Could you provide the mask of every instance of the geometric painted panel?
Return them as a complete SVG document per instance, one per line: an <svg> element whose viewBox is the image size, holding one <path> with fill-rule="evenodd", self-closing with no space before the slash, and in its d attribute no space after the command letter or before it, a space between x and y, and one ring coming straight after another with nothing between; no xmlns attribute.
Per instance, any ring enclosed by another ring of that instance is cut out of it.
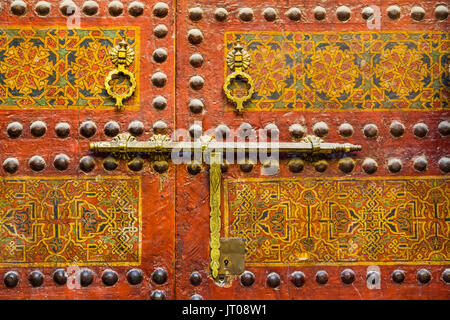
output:
<svg viewBox="0 0 450 320"><path fill-rule="evenodd" d="M137 82L139 81L139 59L140 55L139 32L139 27L116 28L103 27L77 28L53 27L0 27L0 109L115 109L115 100L108 95L104 83L106 75L115 68L111 61L109 54L110 50L120 42L124 36L136 55L134 62L128 69L135 74ZM125 104L126 109L139 109L139 85L137 85L137 91ZM125 79L119 78L111 81L115 91L120 94L127 90L127 84Z"/></svg>
<svg viewBox="0 0 450 320"><path fill-rule="evenodd" d="M239 40L251 57L250 68L246 71L254 78L255 92L252 98L246 105L246 109L258 111L295 110L324 110L328 111L365 110L440 110L449 108L450 88L449 66L450 60L450 41L448 32L323 32L319 33L305 32L229 32L225 33L225 56ZM225 76L231 72L225 62ZM236 86L234 90L241 91L245 89Z"/></svg>
<svg viewBox="0 0 450 320"><path fill-rule="evenodd" d="M225 180L225 212L224 216L225 236L244 238L246 245L245 261L248 266L342 265L361 264L450 264L450 179L437 177L403 178L389 178L378 177L350 179L346 178L259 179Z"/></svg>
<svg viewBox="0 0 450 320"><path fill-rule="evenodd" d="M105 177L97 178L59 177L19 177L0 179L0 266L41 266L98 265L139 265L141 260L141 206L140 202L141 184L140 177Z"/></svg>

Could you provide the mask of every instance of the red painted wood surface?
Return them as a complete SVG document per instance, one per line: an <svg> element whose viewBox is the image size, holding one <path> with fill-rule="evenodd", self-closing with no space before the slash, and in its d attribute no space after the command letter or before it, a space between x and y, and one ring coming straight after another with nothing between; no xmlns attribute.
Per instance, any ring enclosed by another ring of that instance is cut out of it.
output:
<svg viewBox="0 0 450 320"><path fill-rule="evenodd" d="M274 177L368 177L361 167L362 161L368 156L378 162L378 171L371 176L446 176L439 169L438 160L449 153L449 138L440 136L437 128L440 122L450 119L449 110L419 111L374 111L352 112L292 111L247 111L241 114L235 113L223 95L224 31L337 32L368 31L367 25L360 15L361 8L374 4L382 9L381 31L448 31L448 20L438 21L434 18L434 9L441 1L430 1L420 4L426 11L425 19L417 23L409 17L410 8L417 3L407 0L395 1L402 9L402 16L397 22L387 18L386 9L395 2L377 1L320 1L321 5L328 11L325 21L315 21L311 10L319 4L315 1L224 0L220 1L196 0L161 1L169 4L169 12L166 18L155 17L152 12L155 1L141 1L145 6L143 15L134 18L126 11L132 0L124 0L124 14L118 17L108 15L108 1L98 1L100 13L91 17L81 14L81 27L112 26L116 27L139 26L141 33L140 78L138 83L140 94L140 107L139 111L71 110L3 110L0 106L0 162L9 157L16 157L19 161L19 170L11 175L1 169L1 177L40 176L141 176L143 219L142 263L139 267L145 274L142 284L133 286L127 282L125 274L131 267L110 267L119 274L119 282L112 287L103 286L100 278L107 265L88 267L95 272L94 283L88 287L75 290L56 285L50 277L55 268L13 267L0 269L0 278L9 270L19 271L20 279L19 286L9 290L0 282L0 299L149 299L153 290L162 290L168 299L188 299L194 294L199 294L205 299L450 299L449 288L441 279L441 274L449 265L412 265L381 266L381 289L368 290L365 280L367 266L350 266L356 273L356 281L351 285L344 285L339 278L344 266L274 267L248 267L256 276L256 282L248 288L241 285L239 279L235 280L230 288L218 287L209 277L209 184L208 167L203 165L201 173L194 176L188 173L185 165L170 164L169 171L161 178L146 161L143 170L136 173L128 169L124 160L114 172L103 169L101 158L96 158L96 165L93 171L84 174L79 168L79 160L90 153L89 142L111 140L103 132L104 125L111 120L118 122L122 132L126 131L129 123L134 120L142 121L146 130L139 140L147 140L153 133L152 125L160 119L167 124L169 135L177 128L187 129L198 120L205 131L223 123L236 130L242 122L248 122L256 129L262 129L269 123L275 123L280 131L280 141L291 141L289 126L295 123L305 124L308 134L313 134L312 127L318 121L326 122L330 129L325 141L330 142L361 144L363 149L355 156L356 166L352 173L346 175L337 168L338 159L330 160L328 170L319 174L308 162L301 173L295 174L289 171L286 160L280 160L280 172ZM58 10L59 1L51 0L52 7L50 15L45 18L38 17L33 11L36 1L26 0L28 12L19 18L9 12L9 4L4 4L0 16L0 26L66 26L67 20ZM260 164L250 173L243 173L237 165L230 165L223 178L260 177ZM79 134L79 125L86 120L94 120L98 132L88 140ZM48 130L42 139L30 135L29 125L36 120L45 121ZM64 153L71 157L68 170L61 172L52 165L55 154ZM34 155L41 155L47 163L45 170L36 173L27 166L28 159ZM29 272L40 269L45 275L44 285L32 289L27 279ZM13 121L19 121L25 128L19 139L8 138L6 126ZM59 121L67 121L71 127L69 138L61 139L55 135L54 128ZM389 126L393 119L405 124L405 134L400 138L391 138ZM295 270L304 271L307 280L303 287L297 288L290 283L289 276ZM202 44L192 45L187 41L187 31L193 28L201 29L204 37ZM150 277L155 268L164 268L168 273L168 281L162 285L155 284ZM151 86L151 75L158 71L164 72L169 80L162 89ZM413 158L425 154L428 159L428 170L422 173L415 171L412 165ZM412 126L422 121L431 129L425 139L417 139L412 132ZM352 11L350 20L342 23L334 16L338 5L347 5ZM193 98L202 99L206 108L200 115L189 112L188 101ZM387 159L399 157L404 162L401 172L393 175L387 168ZM168 60L159 65L152 60L152 52L160 46L168 51ZM362 130L368 122L378 125L379 133L377 139L366 139ZM420 267L431 271L432 279L428 285L420 285L415 278ZM266 276L271 272L280 273L282 283L278 289L267 287ZM241 7L252 7L255 16L251 22L241 22L237 16ZM303 14L300 22L291 21L283 14L292 6L300 8ZM189 88L189 78L194 75L201 75L205 81L204 88L196 91ZM353 137L342 138L336 129L344 122L350 123L354 129ZM168 107L161 111L152 108L152 99L159 94L168 100ZM267 7L274 7L280 17L274 22L266 22L261 13ZM400 285L393 283L390 278L394 269L406 270L406 281ZM203 8L203 18L195 23L188 18L188 9L197 6ZM216 22L213 12L219 7L227 8L229 16L227 22ZM327 270L330 279L326 285L318 285L313 276L319 270ZM153 27L162 23L170 30L165 38L159 39L153 35ZM203 67L193 68L189 63L190 54L201 53L204 59ZM202 273L202 283L195 287L188 281L192 271ZM79 8L84 1L74 0Z"/></svg>

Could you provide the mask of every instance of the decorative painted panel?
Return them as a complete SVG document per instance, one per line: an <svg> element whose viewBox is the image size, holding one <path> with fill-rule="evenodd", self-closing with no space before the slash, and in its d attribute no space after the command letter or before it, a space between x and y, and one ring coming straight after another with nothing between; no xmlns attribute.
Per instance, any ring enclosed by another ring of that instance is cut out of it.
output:
<svg viewBox="0 0 450 320"><path fill-rule="evenodd" d="M351 110L428 110L447 109L450 92L449 64L450 44L448 32L325 32L318 33L306 32L276 32L263 31L259 32L225 32L225 54L232 50L235 43L240 42L250 55L252 63L248 71L255 83L255 94L246 106L246 110L262 111L315 110L340 111ZM230 71L225 65L225 73Z"/></svg>
<svg viewBox="0 0 450 320"><path fill-rule="evenodd" d="M139 177L113 177L91 178L59 177L45 178L19 177L0 179L0 266L36 266L101 265L106 263L110 265L139 265L141 258L141 216L140 195L141 189Z"/></svg>
<svg viewBox="0 0 450 320"><path fill-rule="evenodd" d="M320 179L314 178L292 179L248 179L226 180L225 185L226 189L225 228L226 236L245 238L246 243L246 263L250 266L329 265L373 264L450 264L450 214L449 209L450 179L434 177L381 178L330 178Z"/></svg>
<svg viewBox="0 0 450 320"><path fill-rule="evenodd" d="M0 109L114 109L115 101L108 94L104 84L106 75L115 68L109 56L109 51L125 37L139 58L139 45L139 27L118 28L114 27L98 27L69 29L65 27L21 27L0 27ZM135 95L125 103L125 109L139 109L139 84ZM126 82L123 78L118 78L112 83L116 92L121 93L129 89ZM139 79L139 59L135 59L134 63L129 67L131 72L136 73L136 79Z"/></svg>

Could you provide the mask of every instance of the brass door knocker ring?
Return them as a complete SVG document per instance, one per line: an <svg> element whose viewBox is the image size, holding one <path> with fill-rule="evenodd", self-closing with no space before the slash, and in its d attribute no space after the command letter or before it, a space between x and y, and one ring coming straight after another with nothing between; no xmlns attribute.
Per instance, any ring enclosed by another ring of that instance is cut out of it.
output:
<svg viewBox="0 0 450 320"><path fill-rule="evenodd" d="M245 50L243 48L241 44L237 43L232 51L229 52L227 56L227 64L230 69L235 71L226 77L225 82L223 87L226 97L232 102L236 105L236 109L239 113L243 110L245 102L251 99L255 89L253 80L249 74L244 71L249 67L251 60L250 54ZM233 94L229 88L229 87L234 80L243 80L249 85L246 95L240 97Z"/></svg>
<svg viewBox="0 0 450 320"><path fill-rule="evenodd" d="M111 50L110 55L112 63L116 65L116 69L109 72L105 79L105 86L108 94L116 100L116 106L118 110L123 109L123 101L131 97L136 89L136 80L134 74L125 68L133 62L135 53L125 40L122 40L118 45ZM110 82L113 78L113 76L119 76L121 75L128 77L130 84L129 89L125 93L119 94L113 91L110 85Z"/></svg>

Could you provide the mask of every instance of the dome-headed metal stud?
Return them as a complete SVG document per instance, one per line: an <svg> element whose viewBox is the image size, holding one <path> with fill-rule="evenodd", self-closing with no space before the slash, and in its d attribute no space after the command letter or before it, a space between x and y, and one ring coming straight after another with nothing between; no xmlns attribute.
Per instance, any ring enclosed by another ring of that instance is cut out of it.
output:
<svg viewBox="0 0 450 320"><path fill-rule="evenodd" d="M341 281L345 284L350 284L354 282L356 275L354 271L350 269L344 269L341 273Z"/></svg>
<svg viewBox="0 0 450 320"><path fill-rule="evenodd" d="M160 25L155 26L153 30L154 35L159 38L164 38L168 33L168 28L164 25L162 24L158 24Z"/></svg>
<svg viewBox="0 0 450 320"><path fill-rule="evenodd" d="M252 286L255 281L255 276L252 272L248 271L245 271L240 277L240 281L242 285L247 287Z"/></svg>
<svg viewBox="0 0 450 320"><path fill-rule="evenodd" d="M39 121L34 121L30 126L30 130L31 134L35 137L42 137L46 132L47 128L45 122L38 120Z"/></svg>
<svg viewBox="0 0 450 320"><path fill-rule="evenodd" d="M198 53L195 53L190 56L189 61L192 67L198 68L202 66L204 61L204 60L202 55Z"/></svg>
<svg viewBox="0 0 450 320"><path fill-rule="evenodd" d="M291 159L288 164L289 170L294 173L298 173L302 171L304 167L304 161L300 159Z"/></svg>
<svg viewBox="0 0 450 320"><path fill-rule="evenodd" d="M167 4L162 2L159 2L155 4L153 8L153 15L159 18L163 18L166 17L169 11L169 7Z"/></svg>
<svg viewBox="0 0 450 320"><path fill-rule="evenodd" d="M420 269L417 273L417 280L419 283L424 285L430 282L431 280L431 272L426 269Z"/></svg>
<svg viewBox="0 0 450 320"><path fill-rule="evenodd" d="M197 114L201 113L203 111L204 105L202 101L203 100L197 99L190 99L188 105L189 108L192 113Z"/></svg>
<svg viewBox="0 0 450 320"><path fill-rule="evenodd" d="M152 84L156 87L161 88L165 86L168 80L167 76L165 73L161 72L157 72L152 75L151 80Z"/></svg>
<svg viewBox="0 0 450 320"><path fill-rule="evenodd" d="M127 279L128 282L132 285L136 285L141 283L143 279L143 272L139 269L132 269L128 271L126 275Z"/></svg>
<svg viewBox="0 0 450 320"><path fill-rule="evenodd" d="M153 292L152 290L151 296L151 300L166 300L166 296L164 292L165 291L159 290L154 290Z"/></svg>
<svg viewBox="0 0 450 320"><path fill-rule="evenodd" d="M231 131L228 126L224 125L225 124L221 124L217 126L215 130L215 136L216 140L223 141L227 140L231 133Z"/></svg>
<svg viewBox="0 0 450 320"><path fill-rule="evenodd" d="M190 20L193 21L198 21L202 19L203 15L203 11L201 7L193 7L195 8L190 8L188 11L188 15Z"/></svg>
<svg viewBox="0 0 450 320"><path fill-rule="evenodd" d="M191 300L203 300L203 297L202 296L198 294L195 294L191 296L190 299Z"/></svg>
<svg viewBox="0 0 450 320"><path fill-rule="evenodd" d="M439 159L438 163L440 170L444 173L449 173L450 171L450 157L443 157Z"/></svg>
<svg viewBox="0 0 450 320"><path fill-rule="evenodd" d="M306 278L303 272L299 271L295 271L291 274L290 279L293 285L297 287L301 287L303 286L305 282L305 278Z"/></svg>
<svg viewBox="0 0 450 320"><path fill-rule="evenodd" d="M250 8L246 7L240 9L238 15L241 21L248 22L252 20L254 15L253 12L254 11Z"/></svg>
<svg viewBox="0 0 450 320"><path fill-rule="evenodd" d="M316 20L322 21L323 20L326 18L326 12L325 8L321 7L322 6L318 6L313 9L313 14Z"/></svg>
<svg viewBox="0 0 450 320"><path fill-rule="evenodd" d="M99 7L97 3L97 2L89 0L90 1L85 1L82 6L82 10L85 15L90 16L96 15L98 12Z"/></svg>
<svg viewBox="0 0 450 320"><path fill-rule="evenodd" d="M53 164L55 168L61 171L63 171L67 169L70 162L70 158L65 154L57 154L54 159Z"/></svg>
<svg viewBox="0 0 450 320"><path fill-rule="evenodd" d="M59 285L65 285L67 282L68 277L67 272L63 269L59 269L55 270L52 276L54 282Z"/></svg>
<svg viewBox="0 0 450 320"><path fill-rule="evenodd" d="M301 18L301 10L297 8L293 7L286 12L286 16L292 21L299 21Z"/></svg>
<svg viewBox="0 0 450 320"><path fill-rule="evenodd" d="M77 7L75 3L71 0L65 0L60 4L59 8L61 13L65 16L70 16L74 14L77 10Z"/></svg>
<svg viewBox="0 0 450 320"><path fill-rule="evenodd" d="M84 121L80 126L80 133L83 137L88 138L90 138L94 136L97 130L97 128L94 122L92 121Z"/></svg>
<svg viewBox="0 0 450 320"><path fill-rule="evenodd" d="M102 281L105 286L112 286L117 283L118 279L118 273L112 270L108 269L102 273Z"/></svg>
<svg viewBox="0 0 450 320"><path fill-rule="evenodd" d="M425 156L418 156L420 157L415 158L413 162L414 169L417 171L422 172L426 170L428 165L428 164L427 160Z"/></svg>
<svg viewBox="0 0 450 320"><path fill-rule="evenodd" d="M123 12L123 6L122 2L114 0L115 1L110 2L108 6L108 10L110 15L116 17L116 16L120 16Z"/></svg>
<svg viewBox="0 0 450 320"><path fill-rule="evenodd" d="M169 169L169 163L167 161L163 160L158 160L160 161L154 161L153 164L153 169L157 172L161 174L165 172Z"/></svg>
<svg viewBox="0 0 450 320"><path fill-rule="evenodd" d="M138 156L127 163L127 167L132 171L137 172L143 169L144 164L144 160Z"/></svg>
<svg viewBox="0 0 450 320"><path fill-rule="evenodd" d="M338 19L338 20L343 21L347 21L349 20L351 15L351 11L349 7L343 5L343 6L338 7L336 11L336 15Z"/></svg>
<svg viewBox="0 0 450 320"><path fill-rule="evenodd" d="M204 84L204 80L202 76L196 75L197 76L192 76L189 81L189 84L191 88L195 90L199 90L203 88Z"/></svg>
<svg viewBox="0 0 450 320"><path fill-rule="evenodd" d="M438 126L438 130L441 135L442 136L446 136L450 135L450 121L444 120L446 121L441 121Z"/></svg>
<svg viewBox="0 0 450 320"><path fill-rule="evenodd" d="M338 129L339 134L343 137L350 137L352 136L354 131L353 126L348 123L344 123L340 125Z"/></svg>
<svg viewBox="0 0 450 320"><path fill-rule="evenodd" d="M327 272L323 270L319 270L316 274L315 279L316 277L316 282L321 285L325 285L328 281L328 274Z"/></svg>
<svg viewBox="0 0 450 320"><path fill-rule="evenodd" d="M380 272L378 271L373 270L369 270L366 274L366 283L372 285L376 285L380 282L381 276Z"/></svg>
<svg viewBox="0 0 450 320"><path fill-rule="evenodd" d="M226 9L222 8L217 8L214 13L214 16L217 21L221 22L226 21L228 17L228 13Z"/></svg>
<svg viewBox="0 0 450 320"><path fill-rule="evenodd" d="M94 273L89 269L84 269L79 272L79 277L80 285L84 287L86 287L92 284L94 277Z"/></svg>
<svg viewBox="0 0 450 320"><path fill-rule="evenodd" d="M390 123L390 129L389 127L390 133L391 135L396 138L400 137L404 134L405 128L405 126L401 123L398 121L392 121L391 125Z"/></svg>
<svg viewBox="0 0 450 320"><path fill-rule="evenodd" d="M155 135L156 134L167 134L168 126L164 121L159 120L154 123L152 128Z"/></svg>
<svg viewBox="0 0 450 320"><path fill-rule="evenodd" d="M200 273L196 271L195 271L190 274L189 280L192 285L196 286L200 285L202 281L202 277Z"/></svg>
<svg viewBox="0 0 450 320"><path fill-rule="evenodd" d="M270 7L263 9L263 15L266 21L272 22L276 20L277 18L277 13L275 9Z"/></svg>
<svg viewBox="0 0 450 320"><path fill-rule="evenodd" d="M411 18L416 21L420 21L424 19L426 13L424 9L425 8L423 8L419 6L413 6L411 10Z"/></svg>
<svg viewBox="0 0 450 320"><path fill-rule="evenodd" d="M157 96L153 99L152 103L153 107L158 110L164 110L167 106L167 99L165 97L161 96Z"/></svg>
<svg viewBox="0 0 450 320"><path fill-rule="evenodd" d="M365 20L369 20L373 18L375 13L373 8L371 7L366 7L362 9L361 14L362 18Z"/></svg>
<svg viewBox="0 0 450 320"><path fill-rule="evenodd" d="M401 171L402 167L402 163L400 159L396 158L391 158L393 159L389 159L388 162L387 167L388 165L388 170L392 173L397 173Z"/></svg>
<svg viewBox="0 0 450 320"><path fill-rule="evenodd" d="M29 275L28 279L32 287L39 287L43 284L44 280L44 276L42 272L35 270L37 271L32 271Z"/></svg>
<svg viewBox="0 0 450 320"><path fill-rule="evenodd" d="M196 163L192 163L187 165L187 171L192 175L196 175L200 173L202 169L202 166L200 164Z"/></svg>
<svg viewBox="0 0 450 320"><path fill-rule="evenodd" d="M157 268L152 274L152 278L153 282L160 285L164 284L167 280L168 276L168 274L166 270L161 268Z"/></svg>
<svg viewBox="0 0 450 320"><path fill-rule="evenodd" d="M34 156L30 158L28 164L31 169L38 172L43 170L46 166L45 160L40 156Z"/></svg>
<svg viewBox="0 0 450 320"><path fill-rule="evenodd" d="M267 136L268 137L272 139L277 139L279 136L279 131L278 127L274 124L272 123L268 123L264 128L264 130Z"/></svg>
<svg viewBox="0 0 450 320"><path fill-rule="evenodd" d="M435 9L435 15L436 19L441 20L441 21L447 19L447 18L449 14L449 10L447 6L443 5L438 5Z"/></svg>
<svg viewBox="0 0 450 320"><path fill-rule="evenodd" d="M15 173L18 169L19 163L17 159L15 158L6 158L3 163L3 167L4 171L11 174Z"/></svg>
<svg viewBox="0 0 450 320"><path fill-rule="evenodd" d="M139 136L143 134L144 130L144 124L140 121L136 120L129 122L128 131L129 133L134 136Z"/></svg>
<svg viewBox="0 0 450 320"><path fill-rule="evenodd" d="M441 279L447 284L449 284L450 282L450 268L448 268L443 271Z"/></svg>
<svg viewBox="0 0 450 320"><path fill-rule="evenodd" d="M201 135L203 130L201 126L198 124L194 124L190 126L189 131L190 135L193 139L197 139L200 138Z"/></svg>
<svg viewBox="0 0 450 320"><path fill-rule="evenodd" d="M119 124L115 121L110 121L106 123L104 127L104 131L105 135L109 137L113 137L117 136L120 132L120 128Z"/></svg>
<svg viewBox="0 0 450 320"><path fill-rule="evenodd" d="M273 272L269 274L268 275L266 281L268 286L271 288L275 288L279 287L281 283L281 279L278 273Z"/></svg>
<svg viewBox="0 0 450 320"><path fill-rule="evenodd" d="M70 125L66 122L58 122L55 127L55 131L56 135L60 138L65 138L69 136L70 132Z"/></svg>
<svg viewBox="0 0 450 320"><path fill-rule="evenodd" d="M162 48L159 48L155 49L152 56L153 56L153 60L158 63L162 63L166 61L168 56L168 54L166 50Z"/></svg>
<svg viewBox="0 0 450 320"><path fill-rule="evenodd" d="M425 138L427 135L429 131L429 130L428 126L424 123L418 123L414 125L413 130L414 135L419 138Z"/></svg>
<svg viewBox="0 0 450 320"><path fill-rule="evenodd" d="M244 122L239 126L238 131L239 135L243 138L250 137L254 132L252 125L246 122Z"/></svg>
<svg viewBox="0 0 450 320"><path fill-rule="evenodd" d="M12 2L11 5L10 9L12 14L19 16L21 16L25 14L27 10L27 6L25 2L21 0L16 0Z"/></svg>
<svg viewBox="0 0 450 320"><path fill-rule="evenodd" d="M84 156L80 159L79 166L82 171L87 173L93 170L95 166L95 161L93 157L89 156Z"/></svg>
<svg viewBox="0 0 450 320"><path fill-rule="evenodd" d="M366 124L363 129L363 131L364 135L368 138L375 138L378 134L378 127L374 124Z"/></svg>
<svg viewBox="0 0 450 320"><path fill-rule="evenodd" d="M363 162L362 167L364 171L368 174L372 174L376 172L378 168L378 164L377 163L374 159L370 158L366 158Z"/></svg>
<svg viewBox="0 0 450 320"><path fill-rule="evenodd" d="M345 173L347 173L347 174L352 172L355 166L355 161L351 158L344 158L339 160L338 165L339 170L340 170Z"/></svg>
<svg viewBox="0 0 450 320"><path fill-rule="evenodd" d="M7 288L13 288L17 286L20 278L18 273L15 271L10 271L6 273L5 274L3 278L4 283Z"/></svg>
<svg viewBox="0 0 450 320"><path fill-rule="evenodd" d="M246 162L240 164L240 170L245 173L247 173L251 172L254 166L254 164L250 161L249 160L245 161Z"/></svg>
<svg viewBox="0 0 450 320"><path fill-rule="evenodd" d="M6 130L9 137L15 139L13 138L17 138L21 136L23 129L23 127L21 123L19 122L13 122L9 123Z"/></svg>
<svg viewBox="0 0 450 320"><path fill-rule="evenodd" d="M200 44L203 40L203 33L198 29L192 29L188 31L188 41L192 44L196 45Z"/></svg>
<svg viewBox="0 0 450 320"><path fill-rule="evenodd" d="M137 17L142 15L144 11L144 4L138 1L134 1L130 3L128 7L128 13L132 16Z"/></svg>
<svg viewBox="0 0 450 320"><path fill-rule="evenodd" d="M316 171L322 173L326 171L328 167L328 162L325 160L320 160L315 162L314 161L313 165Z"/></svg>
<svg viewBox="0 0 450 320"><path fill-rule="evenodd" d="M395 20L400 18L401 10L399 6L397 5L392 5L387 8L387 13L390 19Z"/></svg>
<svg viewBox="0 0 450 320"><path fill-rule="evenodd" d="M305 135L306 131L305 127L300 124L292 124L289 128L289 130L291 137L295 139L299 139L303 137Z"/></svg>
<svg viewBox="0 0 450 320"><path fill-rule="evenodd" d="M46 16L50 13L51 9L51 5L49 2L45 1L41 1L37 2L35 7L35 11L37 15L42 17Z"/></svg>
<svg viewBox="0 0 450 320"><path fill-rule="evenodd" d="M324 137L328 135L329 131L329 129L328 125L324 122L317 122L319 123L315 123L313 127L313 130L316 136L320 137Z"/></svg>
<svg viewBox="0 0 450 320"><path fill-rule="evenodd" d="M117 169L118 165L119 165L118 161L114 158L110 156L109 156L103 160L103 165L104 169L108 171L112 171L116 169Z"/></svg>
<svg viewBox="0 0 450 320"><path fill-rule="evenodd" d="M394 270L391 276L393 282L399 284L403 283L404 281L406 276L404 271L399 269L395 270Z"/></svg>

